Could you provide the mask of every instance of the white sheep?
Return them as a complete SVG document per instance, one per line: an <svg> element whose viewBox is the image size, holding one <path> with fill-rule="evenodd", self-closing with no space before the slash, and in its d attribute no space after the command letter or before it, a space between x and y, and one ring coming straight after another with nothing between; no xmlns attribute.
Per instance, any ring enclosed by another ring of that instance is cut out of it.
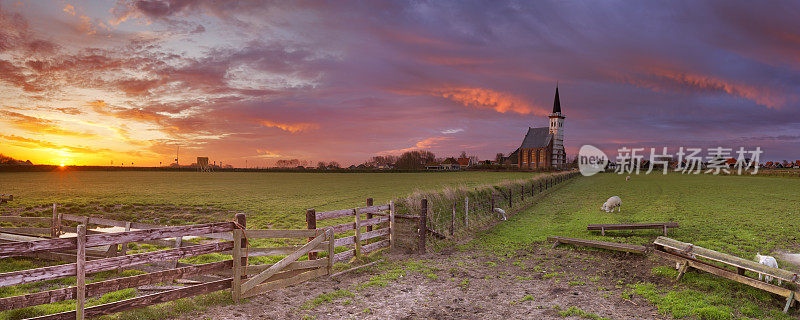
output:
<svg viewBox="0 0 800 320"><path fill-rule="evenodd" d="M779 268L776 260L773 256L760 255L760 252L757 252L756 257L756 261L761 264L764 265L775 268ZM774 278L770 276L766 276L759 273L759 280L762 280L762 276L764 278L765 282L770 283L773 279ZM782 281L778 278L778 285L781 285Z"/></svg>
<svg viewBox="0 0 800 320"><path fill-rule="evenodd" d="M504 210L500 208L495 208L494 211L502 215L502 220L505 221L507 220L507 218Z"/></svg>
<svg viewBox="0 0 800 320"><path fill-rule="evenodd" d="M601 206L601 210L605 211L606 212L613 212L614 208L618 208L618 212L621 212L621 198L617 196L612 196Z"/></svg>

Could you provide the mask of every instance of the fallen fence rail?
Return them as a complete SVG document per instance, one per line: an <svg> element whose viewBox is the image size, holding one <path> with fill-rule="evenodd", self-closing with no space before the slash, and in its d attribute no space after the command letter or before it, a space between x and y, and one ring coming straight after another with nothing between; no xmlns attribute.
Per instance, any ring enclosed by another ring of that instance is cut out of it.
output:
<svg viewBox="0 0 800 320"><path fill-rule="evenodd" d="M666 237L668 228L678 228L679 226L677 222L667 222L665 223L641 223L619 224L590 224L586 227L588 231L594 231L598 230L601 231L601 235L605 236L605 230L627 230L650 229L662 229L664 235Z"/></svg>
<svg viewBox="0 0 800 320"><path fill-rule="evenodd" d="M563 237L558 236L556 237L548 237L547 240L554 243L553 248L561 244L568 244L598 248L610 250L634 253L641 254L645 253L646 249L644 246L635 245L593 240L573 238Z"/></svg>
<svg viewBox="0 0 800 320"><path fill-rule="evenodd" d="M795 291L758 280L746 276L746 270L798 284L798 274L789 271L774 268L741 258L696 246L665 237L659 237L654 242L655 248L654 252L657 256L678 262L678 274L675 281L680 281L683 275L691 268L700 270L747 285L781 296L787 299L783 312L788 312L789 308L800 301L800 293ZM704 258L711 261L736 268L736 272L731 271L704 261L697 258Z"/></svg>

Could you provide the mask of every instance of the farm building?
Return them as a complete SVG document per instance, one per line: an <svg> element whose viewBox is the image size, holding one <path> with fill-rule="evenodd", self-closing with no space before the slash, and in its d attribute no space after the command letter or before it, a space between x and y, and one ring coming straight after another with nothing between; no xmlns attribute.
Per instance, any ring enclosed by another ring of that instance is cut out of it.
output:
<svg viewBox="0 0 800 320"><path fill-rule="evenodd" d="M566 155L563 143L564 130L563 127L565 117L561 111L559 92L557 86L555 95L552 113L548 116L550 120L548 127L529 128L519 148L518 148L507 157L510 164L518 167L531 169L536 168L544 168L553 167L560 168L566 165Z"/></svg>

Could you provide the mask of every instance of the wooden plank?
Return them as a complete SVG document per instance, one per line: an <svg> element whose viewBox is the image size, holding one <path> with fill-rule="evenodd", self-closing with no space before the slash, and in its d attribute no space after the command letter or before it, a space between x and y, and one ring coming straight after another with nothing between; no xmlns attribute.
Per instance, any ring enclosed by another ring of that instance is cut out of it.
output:
<svg viewBox="0 0 800 320"><path fill-rule="evenodd" d="M712 274L748 285L784 297L790 297L792 290L771 284L732 272L704 262L693 259L689 257L674 253L666 252L659 250L654 250L654 254L663 258L678 262L687 262L689 267L704 271ZM800 295L795 294L796 301L800 302Z"/></svg>
<svg viewBox="0 0 800 320"><path fill-rule="evenodd" d="M303 229L288 230L274 229L266 229L264 230L246 230L245 233L247 238L256 239L288 238L298 238L315 237L325 231L318 229L309 229L311 230Z"/></svg>
<svg viewBox="0 0 800 320"><path fill-rule="evenodd" d="M343 210L338 210L322 212L316 212L316 218L317 220L321 220L339 218L351 216L354 214L353 209L341 209Z"/></svg>
<svg viewBox="0 0 800 320"><path fill-rule="evenodd" d="M200 255L231 250L233 246L232 242L217 243L178 248L109 258L90 261L86 263L86 272L91 273L103 271L114 270L120 268L174 259L178 259ZM4 273L0 274L0 287L50 280L76 275L75 267L75 263L31 269Z"/></svg>
<svg viewBox="0 0 800 320"><path fill-rule="evenodd" d="M315 230L315 233L317 228L316 219L316 213L315 209L308 209L306 213L307 227L308 230ZM311 251L308 255L308 260L312 260L316 259L317 255L316 253L312 252ZM308 237L308 242L312 241L316 236L316 232L315 235L311 236Z"/></svg>
<svg viewBox="0 0 800 320"><path fill-rule="evenodd" d="M354 216L355 234L355 240L354 244L355 246L354 250L355 249L354 253L356 257L358 257L362 254L361 241L362 241L361 236L361 227L362 227L361 223L360 214L355 214Z"/></svg>
<svg viewBox="0 0 800 320"><path fill-rule="evenodd" d="M52 232L51 228L37 227L0 227L0 232L7 233L26 235L27 234L39 236L40 235L50 235Z"/></svg>
<svg viewBox="0 0 800 320"><path fill-rule="evenodd" d="M390 209L389 210L389 218L390 238L389 236L391 250L394 251L396 247L397 240L396 233L395 213L396 209L395 206L394 201L390 201L389 204Z"/></svg>
<svg viewBox="0 0 800 320"><path fill-rule="evenodd" d="M672 222L668 222L666 223L645 223L623 224L590 224L587 226L587 230L599 230L603 229L608 230L617 230L640 229L661 229L665 227L670 228L679 228L678 223Z"/></svg>
<svg viewBox="0 0 800 320"><path fill-rule="evenodd" d="M88 218L88 223L97 225L117 227L125 227L127 223L131 223L131 228L141 230L156 229L172 227L170 226L133 222L121 221L104 218L81 216L79 215L63 214L63 219L68 221L83 222ZM204 237L232 241L232 236L229 232L221 231L225 233L195 234L195 236L200 236ZM167 237L171 239L175 237Z"/></svg>
<svg viewBox="0 0 800 320"><path fill-rule="evenodd" d="M87 247L93 247L123 243L130 242L137 242L182 236L188 236L222 232L228 232L233 230L233 222L218 223L195 225L178 226L155 229L139 230L127 232L100 234L91 235L87 236ZM70 250L76 248L76 242L74 238L60 238L34 241L0 244L0 258L28 252L44 250Z"/></svg>
<svg viewBox="0 0 800 320"><path fill-rule="evenodd" d="M373 211L366 211L360 213L366 213L366 220L369 220L373 218ZM372 207L373 203L373 198L367 198L366 200L366 204L367 208ZM373 227L370 225L366 225L366 230L367 232L372 231Z"/></svg>
<svg viewBox="0 0 800 320"><path fill-rule="evenodd" d="M318 259L319 260L296 261L281 269L283 271L289 271L324 267L328 264L326 260ZM266 270L275 264L266 264L264 265L249 265L247 269L247 275L257 274ZM244 270L241 271L244 272Z"/></svg>
<svg viewBox="0 0 800 320"><path fill-rule="evenodd" d="M0 222L19 223L24 223L33 224L35 223L50 224L52 218L42 217L31 217L11 216L0 216Z"/></svg>
<svg viewBox="0 0 800 320"><path fill-rule="evenodd" d="M232 260L226 260L217 262L166 270L120 278L86 284L86 297L92 297L124 289L166 282L224 270L229 270L232 266ZM75 299L76 295L76 287L68 287L53 290L34 293L3 298L0 298L0 311L15 309Z"/></svg>
<svg viewBox="0 0 800 320"><path fill-rule="evenodd" d="M260 283L268 279L283 268L295 261L301 256L307 254L312 249L317 247L325 238L324 234L318 236L311 241L307 243L300 249L287 256L263 272L249 279L242 284L242 292L243 296L247 294L248 291Z"/></svg>
<svg viewBox="0 0 800 320"><path fill-rule="evenodd" d="M382 217L377 217L370 219L364 220L360 220L360 223L361 227L369 226L373 226L378 224L385 223L389 221L389 217L384 217L380 216Z"/></svg>
<svg viewBox="0 0 800 320"><path fill-rule="evenodd" d="M425 254L426 250L426 245L427 225L427 209L428 211L427 199L421 199L421 207L419 215L420 217L418 221L418 239L417 248L419 254Z"/></svg>
<svg viewBox="0 0 800 320"><path fill-rule="evenodd" d="M340 233L355 229L355 223L351 222L347 223L345 223L328 227L333 229L336 233Z"/></svg>
<svg viewBox="0 0 800 320"><path fill-rule="evenodd" d="M368 253L376 251L379 249L384 248L389 246L390 244L389 240L383 240L363 246L364 253Z"/></svg>
<svg viewBox="0 0 800 320"><path fill-rule="evenodd" d="M85 316L86 288L85 278L86 276L86 270L85 266L86 262L86 225L79 225L77 228L77 257L75 266L76 278L76 320L83 320Z"/></svg>
<svg viewBox="0 0 800 320"><path fill-rule="evenodd" d="M232 295L232 300L237 303L239 303L241 298L241 285L243 268L242 267L242 244L243 236L244 232L238 228L233 231L233 239L234 244L233 249L233 262Z"/></svg>
<svg viewBox="0 0 800 320"><path fill-rule="evenodd" d="M251 257L272 256L277 255L285 255L290 254L304 247L302 246L283 246L281 247L250 247L248 255ZM309 252L314 253L322 252L327 251L328 242L322 242L317 246L309 250ZM241 251L244 253L244 250Z"/></svg>
<svg viewBox="0 0 800 320"><path fill-rule="evenodd" d="M388 228L380 228L382 229L377 229L373 231L367 232L361 234L361 240L363 241L374 238L379 237L390 234L390 229Z"/></svg>
<svg viewBox="0 0 800 320"><path fill-rule="evenodd" d="M331 228L326 231L328 235L328 252L326 268L327 268L327 274L331 274L333 269L335 252L335 233Z"/></svg>
<svg viewBox="0 0 800 320"><path fill-rule="evenodd" d="M342 252L338 253L337 252L334 258L334 262L347 261L351 259L355 256L354 253L354 249L353 249Z"/></svg>
<svg viewBox="0 0 800 320"><path fill-rule="evenodd" d="M62 216L58 214L57 209L57 204L53 203L52 207L51 228L50 226L51 234L51 238L58 238L60 235L61 218Z"/></svg>
<svg viewBox="0 0 800 320"><path fill-rule="evenodd" d="M294 277L287 279L278 280L262 284L247 291L243 296L243 298L251 297L260 294L270 291L298 284L327 274L327 270L323 267L318 269L310 270Z"/></svg>
<svg viewBox="0 0 800 320"><path fill-rule="evenodd" d="M353 244L355 243L355 236L349 236L347 237L346 237L335 239L334 244L335 247L338 247Z"/></svg>
<svg viewBox="0 0 800 320"><path fill-rule="evenodd" d="M548 237L547 241L559 244L569 244L585 246L605 249L619 251L642 254L647 250L644 246L625 244L610 242L582 239L562 237Z"/></svg>
<svg viewBox="0 0 800 320"><path fill-rule="evenodd" d="M85 309L86 317L96 317L144 307L151 305L167 302L230 288L232 279L224 279L216 281L184 287L180 289L165 291L114 302L91 307ZM61 313L31 318L28 320L68 320L75 319L75 310Z"/></svg>
<svg viewBox="0 0 800 320"><path fill-rule="evenodd" d="M793 272L764 265L755 262L712 250L696 246L661 236L654 241L655 245L660 246L682 252L689 252L694 255L700 257L725 264L735 267L766 275L796 284L800 284L797 274Z"/></svg>

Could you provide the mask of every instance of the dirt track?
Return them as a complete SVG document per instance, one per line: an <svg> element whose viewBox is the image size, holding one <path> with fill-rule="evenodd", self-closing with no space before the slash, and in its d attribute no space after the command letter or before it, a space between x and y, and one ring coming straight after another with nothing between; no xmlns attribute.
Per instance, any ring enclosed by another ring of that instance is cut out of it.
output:
<svg viewBox="0 0 800 320"><path fill-rule="evenodd" d="M179 318L188 320L207 319L571 319L578 319L582 317L560 315L570 307L576 307L585 312L612 319L665 319L647 302L634 297L632 301L622 297L627 284L643 281L661 283L666 280L651 275L652 266L668 264L655 258L606 252L581 250L566 246L551 250L547 244L504 256L491 255L481 250L473 250L421 256L390 255L386 264L363 272L347 275L338 280L324 278L252 298L249 302L236 305L213 307L200 314L187 314ZM321 294L337 291L344 294L330 301L314 305L307 304ZM375 279L386 281L382 287Z"/></svg>

